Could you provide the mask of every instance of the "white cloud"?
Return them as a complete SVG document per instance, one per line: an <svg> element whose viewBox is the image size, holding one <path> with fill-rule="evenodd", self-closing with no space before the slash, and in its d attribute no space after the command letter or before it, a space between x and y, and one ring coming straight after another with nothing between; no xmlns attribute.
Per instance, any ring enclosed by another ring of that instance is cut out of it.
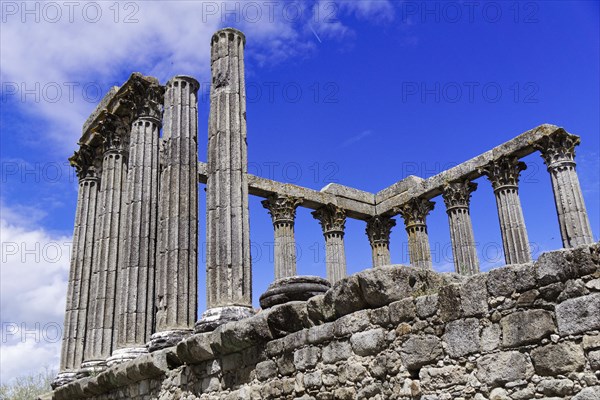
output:
<svg viewBox="0 0 600 400"><path fill-rule="evenodd" d="M2 350L0 356L0 368L4 382L28 372L36 371L45 366L57 369L60 351L60 339L56 336L62 333L70 255L71 237L53 235L37 225L37 221L26 218L20 210L2 205L0 224L0 242L2 258L2 266L0 270L0 312L2 319Z"/></svg>
<svg viewBox="0 0 600 400"><path fill-rule="evenodd" d="M29 134L34 142L45 143L47 138L60 151L69 151L79 137L82 124L99 100L98 87L104 94L112 85L123 83L123 71L137 71L158 77L163 82L176 74L188 74L206 82L209 75L209 48L211 35L223 25L239 26L252 44L252 53L247 55L262 65L273 64L292 57L301 57L314 51L318 42L313 33L340 40L353 32L341 19L353 17L378 23L392 18L393 7L389 1L318 1L314 7L307 1L283 2L197 1L136 1L132 2L71 2L64 2L2 2L1 64L3 97L16 101L21 111L44 122L44 129Z"/></svg>

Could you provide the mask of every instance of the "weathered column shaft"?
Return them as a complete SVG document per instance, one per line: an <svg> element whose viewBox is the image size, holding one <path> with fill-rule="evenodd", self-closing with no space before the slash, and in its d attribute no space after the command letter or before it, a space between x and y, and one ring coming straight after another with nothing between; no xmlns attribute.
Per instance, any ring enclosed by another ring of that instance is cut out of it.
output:
<svg viewBox="0 0 600 400"><path fill-rule="evenodd" d="M154 286L157 254L156 249L158 219L159 167L159 134L161 123L158 115L142 115L132 122L129 152L128 178L125 207L126 214L122 247L122 259L120 275L120 308L118 318L118 334L117 349L122 351L113 354L119 361L135 357L136 353L143 353L153 330L155 307L155 293Z"/></svg>
<svg viewBox="0 0 600 400"><path fill-rule="evenodd" d="M455 182L445 185L443 195L444 200L447 207L455 268L456 272L463 275L472 275L479 272L479 261L476 249L469 207L471 193L477 188L477 184L467 181L463 182Z"/></svg>
<svg viewBox="0 0 600 400"><path fill-rule="evenodd" d="M325 240L326 256L326 265L327 279L332 285L336 282L346 277L347 273L346 263L345 248L343 237L345 228L346 214L344 210L332 204L328 204L313 212L312 214L315 219L318 219L322 227Z"/></svg>
<svg viewBox="0 0 600 400"><path fill-rule="evenodd" d="M160 179L159 208L159 258L156 274L156 336L160 337L161 333L168 332L172 337L162 344L168 345L179 340L183 332L190 332L196 319L197 311L197 260L198 222L197 218L198 196L197 167L198 154L197 143L197 93L199 85L195 79L187 76L176 76L167 83L164 98L164 124L162 144L162 161Z"/></svg>
<svg viewBox="0 0 600 400"><path fill-rule="evenodd" d="M550 174L564 249L594 242L593 236L582 193L575 167L575 148L580 142L580 137L560 131L550 136L544 137L535 146L541 153Z"/></svg>
<svg viewBox="0 0 600 400"><path fill-rule="evenodd" d="M525 163L521 162L515 157L504 157L493 161L481 170L488 177L492 184L495 194L505 257L506 264L518 264L531 262L530 248L520 200L518 193L518 184L520 172L526 168Z"/></svg>
<svg viewBox="0 0 600 400"><path fill-rule="evenodd" d="M209 123L207 197L207 308L230 306L251 307L252 301L247 169L246 114L246 98L244 76L244 54L245 38L241 32L228 28L214 34L211 43L211 65L212 79Z"/></svg>
<svg viewBox="0 0 600 400"><path fill-rule="evenodd" d="M428 200L418 198L412 200L400 207L397 211L403 217L408 237L409 257L411 265L418 268L432 268L431 253L426 223L426 217L433 208L435 203Z"/></svg>
<svg viewBox="0 0 600 400"><path fill-rule="evenodd" d="M275 278L276 280L296 275L296 245L294 231L294 227L296 208L301 202L301 199L288 196L279 196L275 195L262 202L263 207L269 210L269 214L271 215L274 228L274 260Z"/></svg>
<svg viewBox="0 0 600 400"><path fill-rule="evenodd" d="M367 221L366 233L369 239L372 250L372 267L379 267L391 264L391 259L389 247L391 229L396 225L396 221L394 219L387 217L376 216Z"/></svg>
<svg viewBox="0 0 600 400"><path fill-rule="evenodd" d="M95 245L95 225L99 186L99 164L96 159L96 150L86 145L81 145L81 149L70 159L71 165L76 167L79 180L79 186L73 240L73 245L69 278L60 367L60 373L56 384L66 383L61 381L61 374L68 372L74 373L79 368L84 359L84 344L86 340L91 267Z"/></svg>
<svg viewBox="0 0 600 400"><path fill-rule="evenodd" d="M102 167L102 179L100 185L100 199L97 222L96 253L94 260L91 283L90 314L88 321L89 336L86 340L85 353L85 361L99 364L110 356L116 341L115 316L118 310L116 301L118 266L122 259L120 252L121 241L123 237L121 230L121 213L124 188L127 177L127 166L126 151L127 129L116 117L109 114L97 129L103 141L104 151Z"/></svg>

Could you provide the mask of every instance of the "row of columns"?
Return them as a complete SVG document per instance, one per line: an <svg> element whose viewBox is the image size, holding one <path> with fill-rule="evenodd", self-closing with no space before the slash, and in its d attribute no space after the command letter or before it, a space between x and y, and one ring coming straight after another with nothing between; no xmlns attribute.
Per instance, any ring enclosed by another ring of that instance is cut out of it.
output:
<svg viewBox="0 0 600 400"><path fill-rule="evenodd" d="M156 81L144 81L136 77L131 78L119 100L123 106L117 115L104 111L95 127L93 143L83 144L70 160L77 171L79 188L68 289L60 372L53 385L58 386L79 376L98 371L109 365L131 359L151 350L171 345L181 339L181 330L190 333L196 319L197 299L197 100L198 81L190 77L176 76L163 87ZM163 120L165 124L162 140L159 136Z"/></svg>
<svg viewBox="0 0 600 400"><path fill-rule="evenodd" d="M575 171L574 150L580 138L562 131L541 139L535 146L541 153L550 174L564 247L569 248L594 242L578 178ZM529 242L518 191L519 175L527 166L515 156L506 156L492 161L478 171L491 182L495 196L506 264L518 264L531 262ZM477 189L477 184L468 180L448 182L443 187L442 194L448 217L455 269L458 274L471 275L479 272L479 264L470 214L470 200L472 192ZM275 280L296 275L294 228L295 208L303 202L298 198L275 194L262 203L272 216L275 233ZM415 198L395 209L393 213L402 215L408 237L410 265L420 268L432 268L430 247L427 230L426 217L434 209L434 202L424 198ZM332 284L346 276L346 263L343 237L346 215L344 210L332 204L328 204L311 213L321 224L325 240L327 278ZM391 229L396 225L395 219L385 216L375 216L368 220L366 232L371 246L373 268L391 264L389 246Z"/></svg>

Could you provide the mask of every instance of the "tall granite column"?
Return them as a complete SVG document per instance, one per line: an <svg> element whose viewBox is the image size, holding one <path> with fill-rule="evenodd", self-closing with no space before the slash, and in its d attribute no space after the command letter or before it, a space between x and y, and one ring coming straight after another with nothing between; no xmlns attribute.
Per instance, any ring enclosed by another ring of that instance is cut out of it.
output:
<svg viewBox="0 0 600 400"><path fill-rule="evenodd" d="M116 301L118 276L118 266L122 259L120 252L121 241L123 237L120 230L121 222L123 195L127 177L127 167L128 127L117 117L108 113L96 129L103 142L102 180L100 186L100 200L97 220L96 251L94 258L91 282L90 315L88 319L88 335L86 339L84 363L82 367L85 371L93 372L105 367L107 358L111 355L116 337L116 331L114 324L115 316L118 310Z"/></svg>
<svg viewBox="0 0 600 400"><path fill-rule="evenodd" d="M448 215L452 245L455 269L456 272L463 275L472 275L479 272L479 261L476 249L470 213L470 201L471 193L477 188L477 184L469 181L462 182L452 182L445 185L443 191L443 197Z"/></svg>
<svg viewBox="0 0 600 400"><path fill-rule="evenodd" d="M552 185L564 249L594 242L593 236L584 201L578 177L575 168L575 147L581 142L579 137L561 130L549 136L543 137L535 146L541 153L551 177Z"/></svg>
<svg viewBox="0 0 600 400"><path fill-rule="evenodd" d="M207 309L196 325L196 331L209 331L226 322L243 318L252 315L251 269L248 198L246 124L246 96L244 76L244 56L245 38L243 33L231 28L226 28L215 33L211 40L211 63L212 81L210 97L210 109L208 133L207 198L207 254L206 269Z"/></svg>
<svg viewBox="0 0 600 400"><path fill-rule="evenodd" d="M389 217L375 216L367 221L366 233L369 239L372 250L372 263L373 267L379 267L391 264L391 260L389 246L391 229L396 225L396 221Z"/></svg>
<svg viewBox="0 0 600 400"><path fill-rule="evenodd" d="M274 256L275 278L276 280L296 275L296 244L294 234L294 225L297 206L303 201L299 198L288 196L282 196L274 195L263 201L262 202L263 207L269 210L269 214L271 215L274 228Z"/></svg>
<svg viewBox="0 0 600 400"><path fill-rule="evenodd" d="M155 299L155 279L157 228L159 181L159 133L162 121L163 88L158 85L151 85L133 100L136 107L132 119L129 149L129 157L122 238L121 257L122 261L119 270L120 287L118 300L119 308L115 325L118 331L116 347L107 361L108 365L132 359L147 352L146 344L150 339L154 327Z"/></svg>
<svg viewBox="0 0 600 400"><path fill-rule="evenodd" d="M425 199L418 198L411 200L402 206L397 210L404 220L406 230L408 235L409 257L411 265L418 268L432 268L431 253L426 223L426 217L433 209L435 203Z"/></svg>
<svg viewBox="0 0 600 400"><path fill-rule="evenodd" d="M79 181L79 186L73 237L73 244L70 267L61 354L60 371L52 386L56 387L61 386L75 379L84 357L84 344L86 340L86 326L88 314L88 302L90 287L90 277L95 248L95 223L100 181L99 176L101 163L97 149L81 143L80 149L69 159L71 165L75 167Z"/></svg>
<svg viewBox="0 0 600 400"><path fill-rule="evenodd" d="M495 194L506 264L519 264L531 262L530 248L520 200L518 193L518 185L520 172L526 169L526 164L519 161L517 157L510 157L506 156L491 162L480 171L487 176L491 183Z"/></svg>
<svg viewBox="0 0 600 400"><path fill-rule="evenodd" d="M327 279L332 285L347 276L346 265L345 246L343 241L346 217L346 211L332 204L328 204L311 213L313 217L320 221L325 239L326 251L326 261Z"/></svg>
<svg viewBox="0 0 600 400"><path fill-rule="evenodd" d="M176 76L167 83L164 98L164 123L162 145L159 202L158 211L159 227L158 237L159 255L156 273L156 327L149 344L149 350L153 351L173 345L192 332L197 313L197 281L198 221L197 217L198 201L198 184L197 169L198 159L197 136L197 92L200 86L194 78L186 76Z"/></svg>

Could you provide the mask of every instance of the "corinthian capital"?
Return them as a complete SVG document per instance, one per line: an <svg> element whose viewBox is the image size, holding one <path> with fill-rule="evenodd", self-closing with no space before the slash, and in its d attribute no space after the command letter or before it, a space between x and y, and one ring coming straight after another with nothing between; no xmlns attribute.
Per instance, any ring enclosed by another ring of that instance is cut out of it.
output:
<svg viewBox="0 0 600 400"><path fill-rule="evenodd" d="M442 196L448 211L454 208L468 208L470 203L471 193L476 190L477 184L469 181L469 180L445 183Z"/></svg>
<svg viewBox="0 0 600 400"><path fill-rule="evenodd" d="M164 87L157 84L149 83L133 76L126 84L126 88L119 100L129 112L129 118L132 122L141 117L148 117L160 120L162 116L164 95Z"/></svg>
<svg viewBox="0 0 600 400"><path fill-rule="evenodd" d="M94 131L98 133L102 141L103 149L104 152L115 151L119 152L125 150L128 145L128 137L129 129L122 119L110 113L106 113L94 128Z"/></svg>
<svg viewBox="0 0 600 400"><path fill-rule="evenodd" d="M495 191L505 187L510 187L514 188L518 187L520 172L526 169L527 167L525 163L518 160L518 158L514 156L504 156L496 160L491 161L488 165L479 169L479 172L487 176L491 183L494 190Z"/></svg>
<svg viewBox="0 0 600 400"><path fill-rule="evenodd" d="M302 199L300 198L289 196L282 196L275 194L260 203L268 210L272 218L273 223L276 227L279 224L286 224L293 225L295 220L296 208L302 203Z"/></svg>
<svg viewBox="0 0 600 400"><path fill-rule="evenodd" d="M390 239L390 235L392 228L396 225L396 221L393 218L381 216L375 216L367 221L366 233L370 241L371 245L382 243L389 244Z"/></svg>
<svg viewBox="0 0 600 400"><path fill-rule="evenodd" d="M578 136L570 134L561 129L548 136L545 136L535 143L533 147L540 151L545 163L549 170L566 163L574 164L575 152L575 147L580 144L580 139Z"/></svg>
<svg viewBox="0 0 600 400"><path fill-rule="evenodd" d="M74 152L73 156L68 159L71 166L75 168L79 180L90 178L94 179L99 177L100 167L100 158L96 147L85 144L80 144L80 149Z"/></svg>
<svg viewBox="0 0 600 400"><path fill-rule="evenodd" d="M395 211L401 215L404 220L406 228L409 228L413 226L426 225L426 217L434 208L435 203L426 199L420 198L413 198L405 204L395 209Z"/></svg>
<svg viewBox="0 0 600 400"><path fill-rule="evenodd" d="M344 210L331 203L330 203L312 212L313 217L319 221L325 234L335 233L343 235L345 230L346 212Z"/></svg>

